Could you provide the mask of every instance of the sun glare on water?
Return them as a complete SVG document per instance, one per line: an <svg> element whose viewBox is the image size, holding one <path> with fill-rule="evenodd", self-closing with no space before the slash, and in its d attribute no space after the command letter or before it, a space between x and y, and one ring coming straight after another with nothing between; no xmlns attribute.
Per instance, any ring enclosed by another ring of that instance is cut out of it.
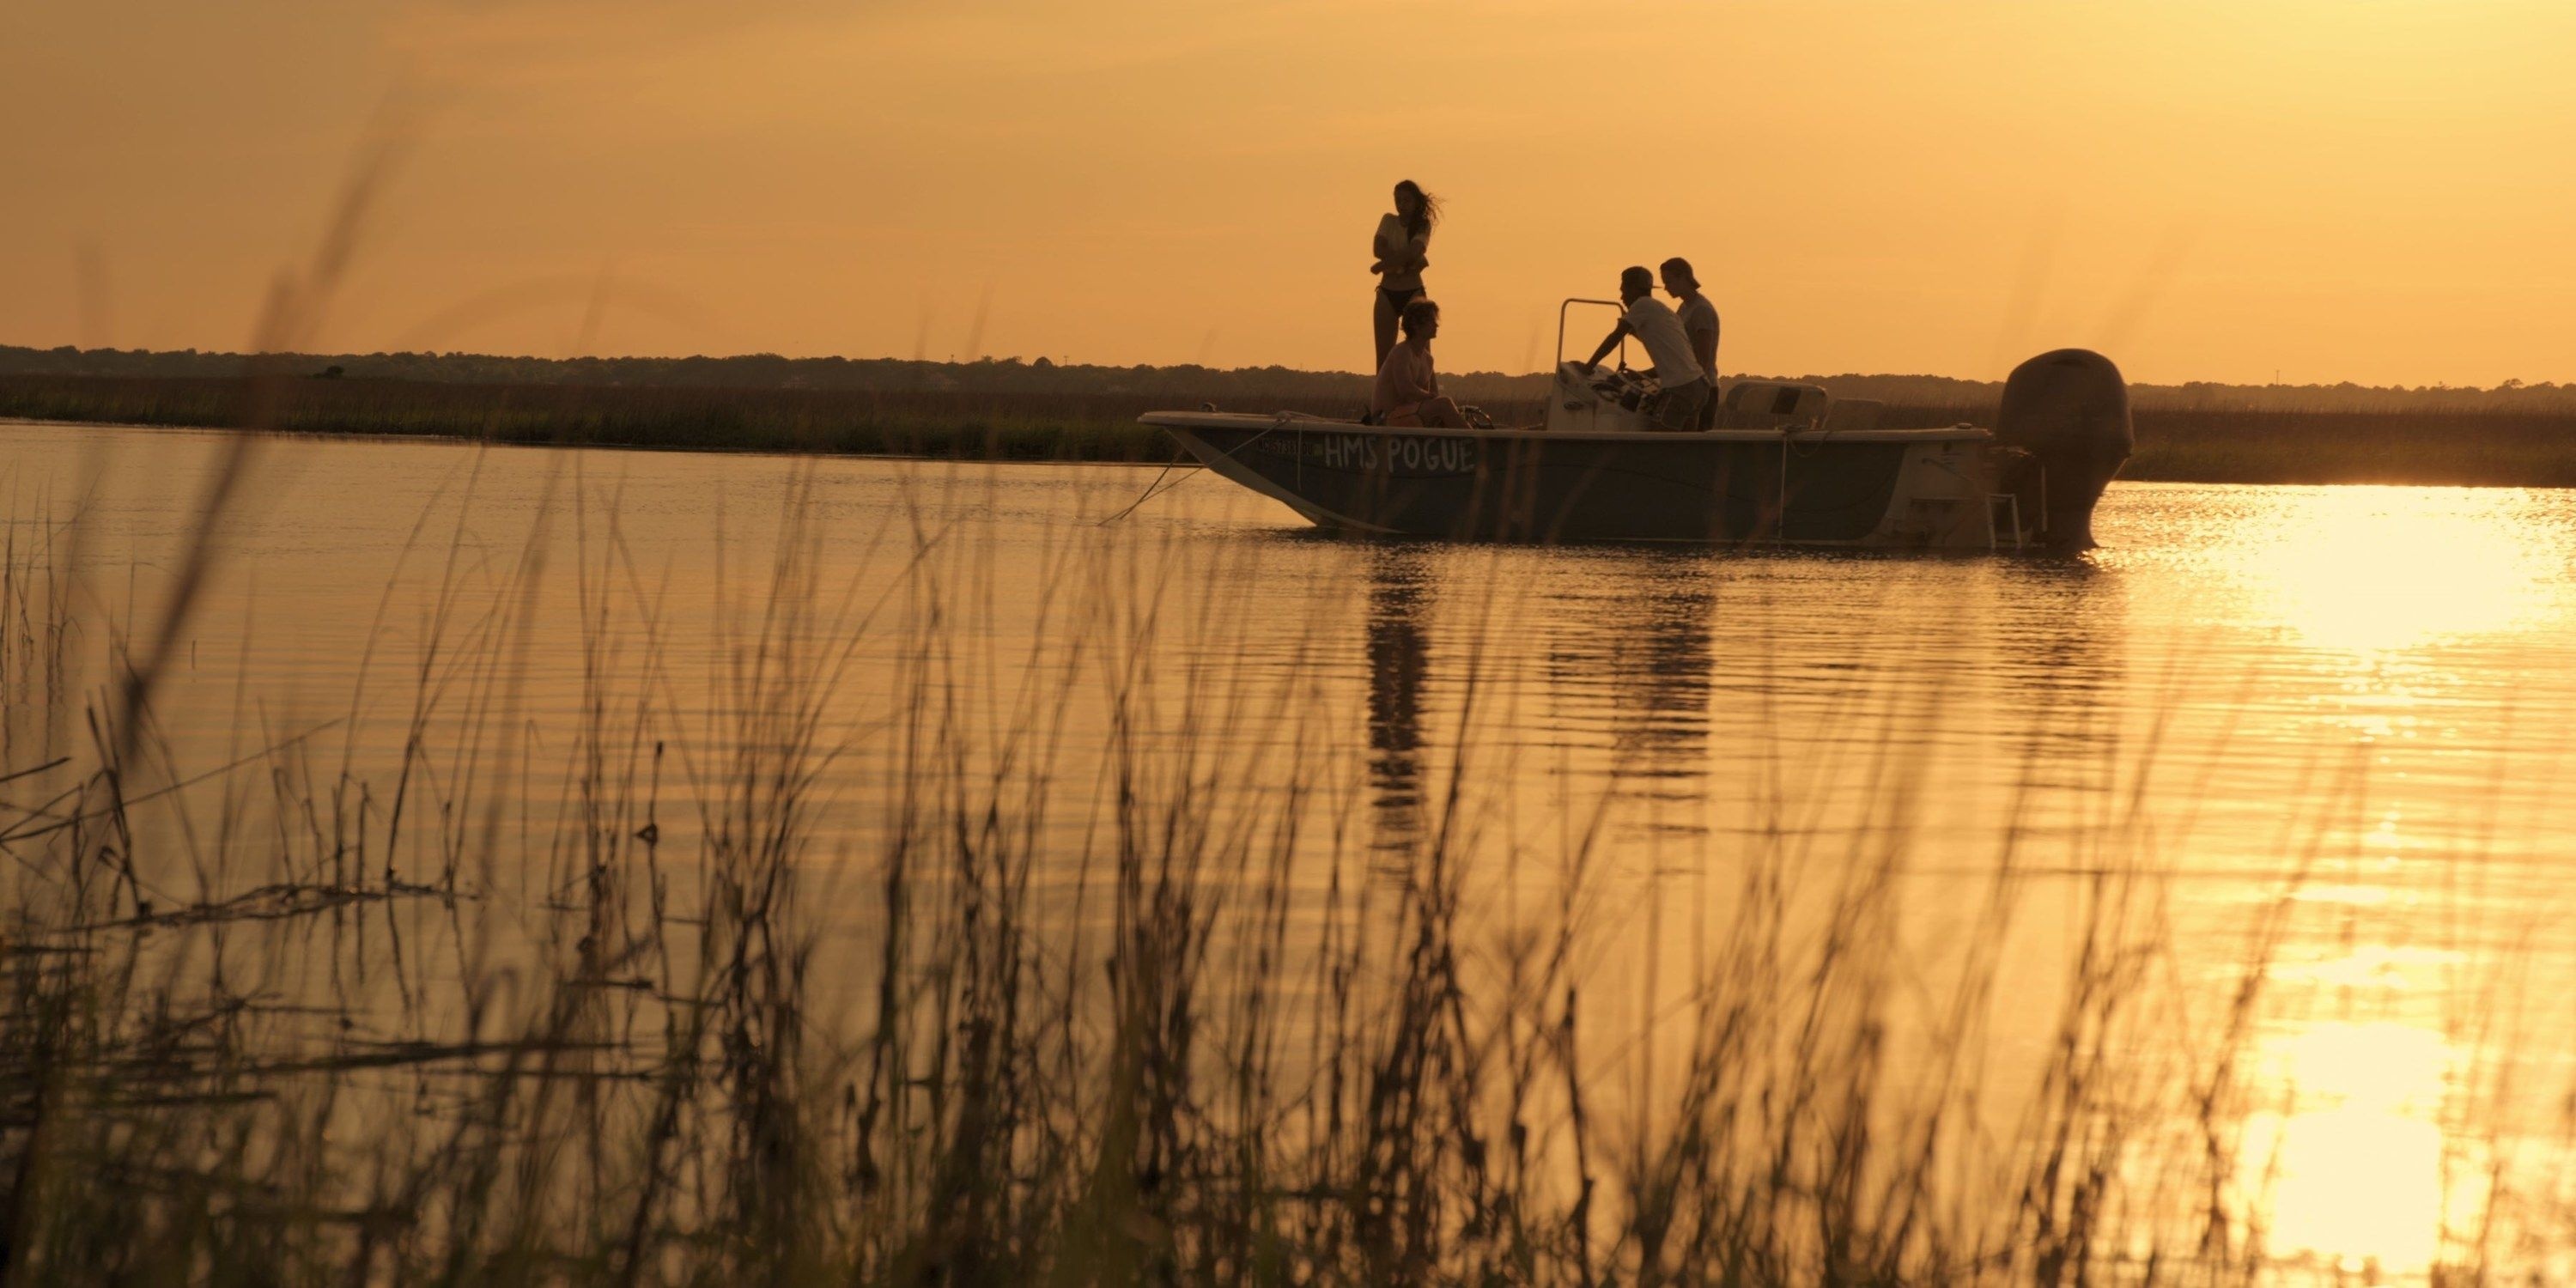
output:
<svg viewBox="0 0 2576 1288"><path fill-rule="evenodd" d="M2281 1101L2251 1119L2239 1183L2259 1196L2268 1242L2275 1254L2351 1272L2409 1275L2428 1271L2439 1261L2445 1229L2471 1220L2484 1205L2483 1170L2458 1154L2438 1120L2455 1071L2455 1054L2440 1032L2395 1022L2325 1022L2298 1027L2266 1042L2257 1053L2267 1082L2281 1089Z"/></svg>
<svg viewBox="0 0 2576 1288"><path fill-rule="evenodd" d="M2472 859L2480 819L2492 773L2460 747L2502 747L2483 719L2472 679L2480 657L2535 657L2554 645L2566 536L2529 494L2493 489L2343 487L2277 491L2229 554L2238 623L2274 636L2296 660L2271 674L2276 694L2330 727L2370 748L2366 812L2352 821L2348 847L2294 897L2364 930L2312 957L2296 952L2270 970L2273 985L2310 994L2254 1052L2263 1103L2249 1122L2238 1182L2268 1250L2285 1261L2375 1283L2434 1275L2488 1210L2491 1162L2453 1120L2474 1060L2424 1007L2461 963L2458 946L2422 930L2443 897L2428 885Z"/></svg>
<svg viewBox="0 0 2576 1288"><path fill-rule="evenodd" d="M2243 568L2261 592L2258 606L2311 646L2376 654L2462 637L2507 632L2529 624L2546 597L2546 578L2553 574L2542 537L2516 522L2517 507L2497 503L2506 495L2484 490L2343 487L2285 497L2277 520L2244 555Z"/></svg>

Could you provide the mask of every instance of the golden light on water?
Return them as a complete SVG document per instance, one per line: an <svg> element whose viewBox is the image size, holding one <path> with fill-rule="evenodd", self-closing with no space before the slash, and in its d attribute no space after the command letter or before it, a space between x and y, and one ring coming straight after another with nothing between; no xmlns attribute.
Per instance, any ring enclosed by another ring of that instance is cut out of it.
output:
<svg viewBox="0 0 2576 1288"><path fill-rule="evenodd" d="M2231 601L2219 608L2231 623L2286 645L2249 697L2295 715L2249 736L2246 755L2314 766L2351 765L2355 809L2320 812L2316 822L2336 837L2286 894L2333 939L2288 952L2267 969L2271 1014L2249 1070L2256 1101L2237 1166L2239 1210L2274 1258L2363 1282L2422 1282L2485 1220L2491 1197L2485 1137L2460 1133L2467 1080L2483 1058L2446 1035L2441 1018L2470 950L2433 922L2456 914L2454 881L2493 862L2485 846L2497 780L2522 774L2538 748L2495 725L2471 657L2501 651L2537 661L2553 644L2563 612L2564 534L2529 494L2477 489L2346 487L2272 491L2217 555ZM2246 890L2257 905L2276 896L2277 866ZM2257 844L2250 858L2266 866L2288 857Z"/></svg>
<svg viewBox="0 0 2576 1288"><path fill-rule="evenodd" d="M2253 534L2242 555L2244 572L2261 591L2260 607L2311 646L2374 654L2470 635L2492 634L2527 625L2547 597L2546 578L2554 573L2543 536L2519 522L2514 507L2495 504L2495 494L2461 489L2340 487L2280 498L2273 521Z"/></svg>
<svg viewBox="0 0 2576 1288"><path fill-rule="evenodd" d="M2434 1267L2440 1256L2446 1225L2474 1219L2485 1201L2478 1168L2455 1166L2456 1143L2447 1139L2439 1120L2457 1060L2441 1033L2397 1022L2324 1022L2297 1027L2266 1042L2258 1054L2265 1082L2280 1088L2282 1104L2251 1119L2240 1184L2256 1197L2269 1245L2276 1254L2348 1270L2417 1275Z"/></svg>

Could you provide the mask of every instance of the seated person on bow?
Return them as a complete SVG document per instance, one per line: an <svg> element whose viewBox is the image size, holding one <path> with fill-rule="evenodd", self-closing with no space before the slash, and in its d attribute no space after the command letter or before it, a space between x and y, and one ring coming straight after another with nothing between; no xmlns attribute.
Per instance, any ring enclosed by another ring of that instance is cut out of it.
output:
<svg viewBox="0 0 2576 1288"><path fill-rule="evenodd" d="M1628 336L1636 336L1648 355L1660 391L1643 407L1657 429L1686 430L1698 428L1701 410L1711 395L1710 380L1693 355L1691 340L1673 310L1653 297L1654 277L1645 267L1633 265L1622 272L1621 297L1625 307L1620 321L1587 362L1593 369Z"/></svg>
<svg viewBox="0 0 2576 1288"><path fill-rule="evenodd" d="M1437 303L1417 297L1404 307L1400 320L1404 338L1390 349L1377 375L1370 409L1378 424L1401 427L1466 428L1468 423L1453 400L1440 393L1429 344L1438 331L1439 313Z"/></svg>

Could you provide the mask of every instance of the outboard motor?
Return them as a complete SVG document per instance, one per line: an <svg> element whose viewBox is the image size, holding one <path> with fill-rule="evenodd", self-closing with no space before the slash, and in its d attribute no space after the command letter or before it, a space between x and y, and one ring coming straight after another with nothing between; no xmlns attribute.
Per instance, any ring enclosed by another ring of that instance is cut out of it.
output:
<svg viewBox="0 0 2576 1288"><path fill-rule="evenodd" d="M2102 492L2135 447L2126 385L2117 367L2101 354L2081 349L2061 349L2035 357L2015 368L2006 382L1994 432L1997 442L2029 452L2041 470L2023 470L2011 485L2025 523L2038 516L2045 545L2073 551L2092 547L2091 513Z"/></svg>

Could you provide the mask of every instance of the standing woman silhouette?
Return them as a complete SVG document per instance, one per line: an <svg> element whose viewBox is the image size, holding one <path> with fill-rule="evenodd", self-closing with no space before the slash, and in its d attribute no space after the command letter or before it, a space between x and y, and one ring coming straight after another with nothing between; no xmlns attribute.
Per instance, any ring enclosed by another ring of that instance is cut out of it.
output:
<svg viewBox="0 0 2576 1288"><path fill-rule="evenodd" d="M1397 339L1398 322L1406 305L1424 294L1421 272L1427 265L1427 244L1440 215L1440 202L1409 178L1393 187L1394 212L1381 217L1372 243L1375 260L1370 269L1380 277L1373 304L1376 357L1372 371L1382 368Z"/></svg>

